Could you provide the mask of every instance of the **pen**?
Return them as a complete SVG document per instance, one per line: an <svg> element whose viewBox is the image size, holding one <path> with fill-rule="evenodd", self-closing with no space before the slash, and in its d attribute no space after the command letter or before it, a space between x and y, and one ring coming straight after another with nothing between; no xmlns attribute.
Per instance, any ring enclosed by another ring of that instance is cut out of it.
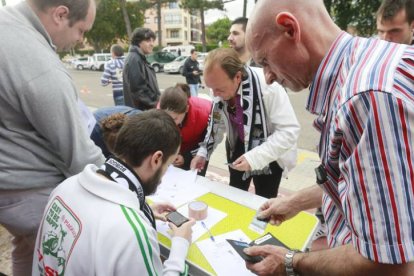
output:
<svg viewBox="0 0 414 276"><path fill-rule="evenodd" d="M202 226L206 229L209 235L211 240L214 242L215 242L214 236L212 234L204 222L205 221L201 221Z"/></svg>

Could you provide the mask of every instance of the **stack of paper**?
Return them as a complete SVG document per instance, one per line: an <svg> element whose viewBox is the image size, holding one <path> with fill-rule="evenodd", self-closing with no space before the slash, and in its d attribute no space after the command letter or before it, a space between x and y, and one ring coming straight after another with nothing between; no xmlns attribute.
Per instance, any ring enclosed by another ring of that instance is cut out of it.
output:
<svg viewBox="0 0 414 276"><path fill-rule="evenodd" d="M218 276L219 275L230 275L245 276L255 275L248 270L245 265L245 261L240 256L226 240L229 239L236 240L249 243L250 240L245 233L240 230L235 231L226 233L222 235L215 237L215 243L209 239L204 239L206 240L196 242L196 244L207 260Z"/></svg>
<svg viewBox="0 0 414 276"><path fill-rule="evenodd" d="M155 202L169 202L176 206L180 206L193 200L209 192L207 188L195 184L197 173L196 171L187 171L176 168L174 166L170 166L167 171L163 178L161 183L158 187L156 193L147 197L151 200Z"/></svg>

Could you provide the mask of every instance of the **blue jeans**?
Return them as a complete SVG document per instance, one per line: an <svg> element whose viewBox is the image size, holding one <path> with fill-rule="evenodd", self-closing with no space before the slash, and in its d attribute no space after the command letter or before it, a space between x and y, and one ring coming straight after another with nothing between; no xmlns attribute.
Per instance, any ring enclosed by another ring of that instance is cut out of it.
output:
<svg viewBox="0 0 414 276"><path fill-rule="evenodd" d="M194 97L198 96L198 92L199 84L188 84L190 88L191 96L195 96Z"/></svg>
<svg viewBox="0 0 414 276"><path fill-rule="evenodd" d="M120 106L120 105L124 106L125 105L124 100L124 96L122 90L121 92L117 91L118 92L113 92L113 97L115 106Z"/></svg>

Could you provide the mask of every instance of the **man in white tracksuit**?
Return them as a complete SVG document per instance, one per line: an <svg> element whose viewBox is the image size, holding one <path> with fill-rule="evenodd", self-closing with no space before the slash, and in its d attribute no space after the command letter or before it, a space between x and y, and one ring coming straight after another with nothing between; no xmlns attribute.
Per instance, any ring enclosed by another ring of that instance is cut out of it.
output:
<svg viewBox="0 0 414 276"><path fill-rule="evenodd" d="M93 164L87 165L81 173L66 180L53 191L46 208L37 237L33 267L33 275L160 275L178 275L187 271L185 260L191 239L191 228L195 220L191 220L178 228L171 224L173 238L169 257L162 265L154 218L161 218L164 211L171 211L175 208L167 203L149 207L145 202L145 196L154 192L167 168L176 157L181 140L179 132L170 116L162 110L152 110L128 117L119 132L113 150L115 157L110 157L100 169Z"/></svg>

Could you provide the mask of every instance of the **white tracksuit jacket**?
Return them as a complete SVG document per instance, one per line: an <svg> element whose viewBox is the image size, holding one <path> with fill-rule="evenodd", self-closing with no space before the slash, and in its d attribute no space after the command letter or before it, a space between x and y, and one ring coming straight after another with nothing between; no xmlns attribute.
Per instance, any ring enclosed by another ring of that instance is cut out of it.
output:
<svg viewBox="0 0 414 276"><path fill-rule="evenodd" d="M78 275L178 275L186 270L185 259L189 245L188 241L183 238L173 237L170 255L163 265L161 261L157 233L152 227L149 221L140 210L136 194L119 184L103 178L96 173L97 167L93 165L87 165L81 173L68 179L61 184L52 192L45 210L36 241L32 275Z"/></svg>

